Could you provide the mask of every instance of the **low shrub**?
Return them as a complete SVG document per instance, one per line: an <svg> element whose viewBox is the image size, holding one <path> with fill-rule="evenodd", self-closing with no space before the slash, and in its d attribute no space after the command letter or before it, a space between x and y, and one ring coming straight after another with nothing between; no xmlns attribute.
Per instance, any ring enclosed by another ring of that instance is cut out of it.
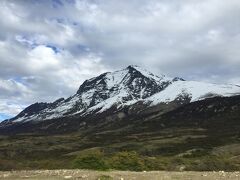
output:
<svg viewBox="0 0 240 180"><path fill-rule="evenodd" d="M108 166L106 161L102 152L98 151L98 152L91 153L83 155L80 155L74 160L73 164L74 168L85 169L101 170L105 170L109 169L109 166Z"/></svg>

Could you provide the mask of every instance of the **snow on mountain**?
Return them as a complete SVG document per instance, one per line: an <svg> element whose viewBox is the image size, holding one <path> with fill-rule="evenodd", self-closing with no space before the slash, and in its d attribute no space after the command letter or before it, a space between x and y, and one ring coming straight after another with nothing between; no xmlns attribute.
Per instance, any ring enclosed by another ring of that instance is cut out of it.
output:
<svg viewBox="0 0 240 180"><path fill-rule="evenodd" d="M85 104L86 102L86 107L88 108L88 112L101 108L101 112L109 108L115 104L124 105L130 102L135 102L140 99L144 99L160 91L166 87L170 84L172 79L164 76L165 75L158 76L154 75L146 70L141 68L137 66L129 66L125 69L121 70L110 73L106 73L99 76L86 81L81 85L77 93L80 97Z"/></svg>
<svg viewBox="0 0 240 180"><path fill-rule="evenodd" d="M240 94L240 87L235 85L222 85L209 83L193 81L176 81L167 87L165 90L155 94L147 99L146 101L151 102L151 105L155 105L160 103L161 102L170 102L176 100L179 96L183 95L181 96L189 97L191 103L192 102L200 100L217 96L224 96L226 97Z"/></svg>
<svg viewBox="0 0 240 180"><path fill-rule="evenodd" d="M15 122L38 121L76 115L83 116L87 114L104 112L114 106L120 109L125 106L128 106L136 103L140 101L151 105L155 105L162 102L167 103L177 99L186 97L190 99L190 101L195 101L209 97L218 96L228 96L235 95L240 93L240 87L232 85L219 85L215 84L191 81L186 81L181 78L171 78L164 75L157 76L148 71L137 66L128 66L127 68L118 71L105 73L85 81L83 83L79 88L76 94L66 99L62 98L52 103L36 103L28 107L15 117L8 121Z"/></svg>

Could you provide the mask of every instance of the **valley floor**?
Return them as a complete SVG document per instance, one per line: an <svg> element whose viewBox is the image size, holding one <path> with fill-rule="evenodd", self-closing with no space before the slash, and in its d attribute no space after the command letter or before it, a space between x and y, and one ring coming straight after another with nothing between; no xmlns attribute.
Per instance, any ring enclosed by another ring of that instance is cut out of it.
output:
<svg viewBox="0 0 240 180"><path fill-rule="evenodd" d="M134 179L141 180L171 180L178 179L185 180L214 180L218 179L239 180L240 178L240 172L226 172L222 171L214 172L215 171L207 172L200 172L186 171L182 172L160 171L139 172L121 171L99 171L77 170L34 170L32 171L0 171L0 179L12 180L19 179L23 180L24 179L29 179L42 180L46 179L50 180L73 179L99 180L136 180Z"/></svg>

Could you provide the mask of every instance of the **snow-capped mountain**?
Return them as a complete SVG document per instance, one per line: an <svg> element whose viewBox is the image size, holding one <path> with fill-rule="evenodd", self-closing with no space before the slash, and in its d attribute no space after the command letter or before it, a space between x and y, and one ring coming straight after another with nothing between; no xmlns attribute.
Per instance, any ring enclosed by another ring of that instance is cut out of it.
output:
<svg viewBox="0 0 240 180"><path fill-rule="evenodd" d="M173 78L162 75L157 76L144 69L137 66L128 66L127 68L118 71L105 73L85 81L74 95L66 99L63 98L59 99L52 103L36 103L28 107L15 117L7 121L12 123L17 122L40 121L70 116L79 116L83 117L92 113L101 113L113 107L119 110L124 107L132 105L136 103L141 102L149 106L153 106L162 103L168 103L174 101L180 101L183 99L187 99L191 102L213 97L218 96L232 96L240 94L240 87L233 85L222 85L207 83L192 81L186 81L183 79L177 77Z"/></svg>

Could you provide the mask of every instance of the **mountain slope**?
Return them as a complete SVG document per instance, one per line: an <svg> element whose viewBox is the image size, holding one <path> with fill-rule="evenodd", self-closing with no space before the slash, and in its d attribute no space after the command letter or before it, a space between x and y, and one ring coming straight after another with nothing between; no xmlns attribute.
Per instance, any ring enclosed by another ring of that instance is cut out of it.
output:
<svg viewBox="0 0 240 180"><path fill-rule="evenodd" d="M189 98L190 102L192 102L214 97L219 96L224 96L226 97L238 95L240 87L239 86L229 85L224 85L208 83L193 81L177 81L168 86L165 90L158 93L148 98L148 101L152 102L152 105L156 105L160 102L170 102L180 98Z"/></svg>
<svg viewBox="0 0 240 180"><path fill-rule="evenodd" d="M99 155L99 151L104 153L103 159L111 158L115 153L122 152L136 152L141 155L142 160L148 164L143 170L186 170L213 171L226 170L231 171L240 169L240 134L239 130L240 126L240 96L235 96L231 97L216 97L193 102L186 104L163 113L159 110L151 111L143 111L120 118L120 112L111 114L108 118L99 114L97 118L87 122L81 125L85 119L80 117L67 117L56 120L52 120L40 121L36 124L30 122L22 123L16 123L3 129L0 128L0 134L4 131L12 136L0 136L0 169L10 170L13 169L42 169L71 168L75 158L84 157L90 153L94 155Z"/></svg>
<svg viewBox="0 0 240 180"><path fill-rule="evenodd" d="M52 103L36 103L28 107L15 117L0 124L2 126L11 125L12 123L33 122L55 119L59 119L67 117L85 117L91 115L100 114L110 110L113 112L122 110L126 107L137 107L140 103L142 108L146 108L160 104L167 104L171 102L175 102L179 105L217 96L232 96L240 94L240 87L232 85L222 85L207 83L192 81L186 81L181 78L173 78L163 75L157 76L137 66L129 66L126 68L119 71L105 73L85 81L79 88L76 94L66 99L61 98Z"/></svg>

